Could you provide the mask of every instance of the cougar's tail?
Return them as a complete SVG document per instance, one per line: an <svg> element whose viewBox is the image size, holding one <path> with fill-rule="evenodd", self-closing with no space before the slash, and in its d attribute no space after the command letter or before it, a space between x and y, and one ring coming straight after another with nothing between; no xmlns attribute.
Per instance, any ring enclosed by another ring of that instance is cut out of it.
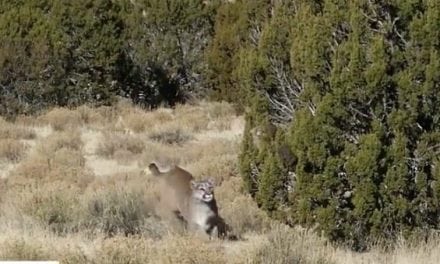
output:
<svg viewBox="0 0 440 264"><path fill-rule="evenodd" d="M159 169L157 165L153 162L151 163L150 163L148 167L151 172L154 176L160 176L158 175L162 174Z"/></svg>

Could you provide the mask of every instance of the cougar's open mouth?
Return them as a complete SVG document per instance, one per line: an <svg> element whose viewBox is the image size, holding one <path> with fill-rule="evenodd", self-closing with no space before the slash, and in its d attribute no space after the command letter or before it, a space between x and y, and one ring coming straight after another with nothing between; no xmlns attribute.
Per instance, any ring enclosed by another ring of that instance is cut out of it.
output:
<svg viewBox="0 0 440 264"><path fill-rule="evenodd" d="M203 200L207 202L211 201L213 199L213 195L211 194L204 194L203 196Z"/></svg>

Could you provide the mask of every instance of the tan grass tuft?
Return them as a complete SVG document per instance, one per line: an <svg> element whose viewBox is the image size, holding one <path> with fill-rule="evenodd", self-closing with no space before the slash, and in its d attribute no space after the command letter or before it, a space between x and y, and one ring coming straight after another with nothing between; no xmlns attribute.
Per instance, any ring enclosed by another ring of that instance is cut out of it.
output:
<svg viewBox="0 0 440 264"><path fill-rule="evenodd" d="M117 107L118 111L118 115L117 122L115 125L116 130L123 131L131 131L135 133L139 133L147 131L153 129L154 127L161 126L170 122L174 120L174 117L172 113L172 110L168 109L160 108L152 112L150 111L146 111L138 107L134 107L133 105L129 104L119 104Z"/></svg>
<svg viewBox="0 0 440 264"><path fill-rule="evenodd" d="M208 155L201 158L192 162L190 166L187 166L190 171L198 178L209 178L213 179L216 185L220 185L224 181L228 179L233 176L238 175L238 164L236 155L227 155L212 156Z"/></svg>
<svg viewBox="0 0 440 264"><path fill-rule="evenodd" d="M9 261L17 260L26 260L31 261L46 260L50 259L50 255L48 250L44 249L43 245L34 243L35 242L25 240L23 238L19 239L12 239L4 242L0 244L0 260L11 260Z"/></svg>
<svg viewBox="0 0 440 264"><path fill-rule="evenodd" d="M24 143L18 140L10 139L0 139L0 161L3 160L7 162L17 163L18 162L25 156L28 146Z"/></svg>
<svg viewBox="0 0 440 264"><path fill-rule="evenodd" d="M87 125L91 125L100 124L102 121L103 117L101 113L102 112L97 111L97 109L92 108L86 105L82 105L82 106L77 107L74 111L78 114L79 118L83 124Z"/></svg>
<svg viewBox="0 0 440 264"><path fill-rule="evenodd" d="M74 128L77 128L82 125L82 120L80 114L76 111L71 110L64 108L54 108L39 118L43 123L51 125L55 131L63 131Z"/></svg>
<svg viewBox="0 0 440 264"><path fill-rule="evenodd" d="M95 259L95 263L153 263L151 254L153 250L153 246L154 241L137 237L129 237L117 236L103 241L100 246L100 247L96 249Z"/></svg>
<svg viewBox="0 0 440 264"><path fill-rule="evenodd" d="M27 139L25 140L35 139L36 135L35 131L31 128L16 124L10 123L6 121L0 117L0 138L3 139Z"/></svg>
<svg viewBox="0 0 440 264"><path fill-rule="evenodd" d="M258 250L253 263L285 263L312 264L317 263L326 264L335 263L328 257L332 250L326 247L326 241L309 232L298 232L287 226L280 224L272 224L269 234L267 236L267 242Z"/></svg>
<svg viewBox="0 0 440 264"><path fill-rule="evenodd" d="M176 263L188 264L193 263L211 263L215 264L228 263L223 252L223 250L219 244L215 243L210 243L204 239L195 235L187 236L174 235L166 237L162 240L156 243L156 250L152 252L152 263L165 263L169 264Z"/></svg>
<svg viewBox="0 0 440 264"><path fill-rule="evenodd" d="M90 171L83 167L83 161L80 157L68 152L69 158L71 154L75 158L71 160L61 152L55 159L52 159L37 157L28 158L17 166L17 167L14 171L10 172L9 179L9 184L12 186L33 186L36 184L42 184L50 182L62 186L76 186L84 189L94 179L94 175Z"/></svg>
<svg viewBox="0 0 440 264"><path fill-rule="evenodd" d="M124 134L115 132L108 132L104 133L101 141L98 145L96 150L96 154L109 159L114 158L125 160L133 160L134 155L140 154L145 150L145 145L143 141L139 138L128 134Z"/></svg>
<svg viewBox="0 0 440 264"><path fill-rule="evenodd" d="M61 149L66 149L80 151L82 150L83 144L79 130L71 130L69 131L55 132L48 137L44 139L36 146L36 150L39 155L46 157L51 157L57 151Z"/></svg>
<svg viewBox="0 0 440 264"><path fill-rule="evenodd" d="M221 208L221 213L225 220L232 228L234 234L241 235L247 232L253 231L264 232L268 230L268 225L270 222L268 216L264 212L259 209L255 203L250 197L242 195L238 195L230 204L223 204Z"/></svg>
<svg viewBox="0 0 440 264"><path fill-rule="evenodd" d="M192 135L189 133L184 131L184 130L177 128L177 129L165 131L160 131L151 133L149 136L150 139L164 144L177 145L182 145L188 141L193 139Z"/></svg>
<svg viewBox="0 0 440 264"><path fill-rule="evenodd" d="M108 236L112 236L118 234L128 235L141 234L143 231L145 220L152 212L147 211L142 194L138 192L129 192L121 190L108 188L108 190L104 190L91 194L86 200L86 207L87 217L84 221L88 229L96 230Z"/></svg>

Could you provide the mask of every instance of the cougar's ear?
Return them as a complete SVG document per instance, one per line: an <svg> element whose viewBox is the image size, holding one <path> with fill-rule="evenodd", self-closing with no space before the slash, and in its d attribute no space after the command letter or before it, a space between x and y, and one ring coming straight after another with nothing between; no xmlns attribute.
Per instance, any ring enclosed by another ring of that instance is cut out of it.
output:
<svg viewBox="0 0 440 264"><path fill-rule="evenodd" d="M214 187L215 183L214 179L210 177L210 179L209 177L207 181L208 183L211 187Z"/></svg>

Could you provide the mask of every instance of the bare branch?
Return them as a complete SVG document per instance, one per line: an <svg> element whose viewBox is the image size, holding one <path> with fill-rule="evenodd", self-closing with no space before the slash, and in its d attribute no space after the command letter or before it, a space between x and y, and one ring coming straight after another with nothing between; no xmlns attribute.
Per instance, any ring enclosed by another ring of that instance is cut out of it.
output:
<svg viewBox="0 0 440 264"><path fill-rule="evenodd" d="M316 106L313 104L315 103L309 102L307 105L310 112L311 112L312 116L316 116Z"/></svg>
<svg viewBox="0 0 440 264"><path fill-rule="evenodd" d="M279 124L288 123L292 120L295 109L289 107L289 104L287 104L283 101L280 101L275 98L273 98L267 93L266 92L266 96L270 103L271 107L274 111L273 110L272 116L275 122Z"/></svg>
<svg viewBox="0 0 440 264"><path fill-rule="evenodd" d="M258 46L258 45L260 38L261 34L261 30L260 26L257 21L252 21L250 22L252 26L250 28L249 38L251 42L254 46Z"/></svg>
<svg viewBox="0 0 440 264"><path fill-rule="evenodd" d="M370 22L378 25L378 28L371 28L372 31L387 36L389 42L391 46L391 51L394 52L394 48L395 44L392 38L388 37L394 33L398 38L403 44L403 45L408 46L409 44L404 35L399 31L397 27L397 23L400 19L400 17L395 17L393 18L388 10L383 8L382 9L378 9L372 0L368 0L368 10L371 14L370 15L361 10L363 16L367 18Z"/></svg>
<svg viewBox="0 0 440 264"><path fill-rule="evenodd" d="M362 117L370 119L372 117L370 113L364 113L357 109L351 104L348 105L348 110L349 110L353 113L351 114L357 115L355 114L362 116Z"/></svg>

